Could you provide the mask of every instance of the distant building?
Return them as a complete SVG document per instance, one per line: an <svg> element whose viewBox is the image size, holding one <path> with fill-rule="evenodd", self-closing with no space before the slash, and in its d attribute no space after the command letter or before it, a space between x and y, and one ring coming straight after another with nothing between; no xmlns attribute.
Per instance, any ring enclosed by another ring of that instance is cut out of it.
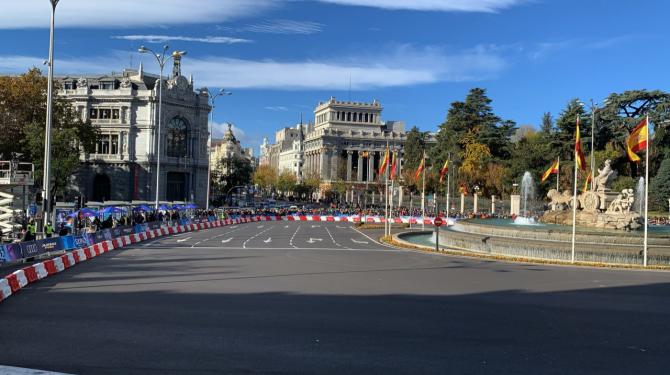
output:
<svg viewBox="0 0 670 375"><path fill-rule="evenodd" d="M181 57L176 55L172 74L163 82L161 134L158 134L158 76L145 73L141 64L138 70L127 69L122 72L96 76L69 76L57 78L62 88L58 94L70 101L81 117L100 129L101 138L92 154L81 154L82 166L72 181L73 189L90 201L121 200L155 200L158 143L161 143L161 158L159 199L170 201L192 201L201 206L205 206L208 166L207 148L208 132L208 114L210 110L206 88L194 91L193 80L182 77L180 69Z"/></svg>
<svg viewBox="0 0 670 375"><path fill-rule="evenodd" d="M228 128L222 139L212 139L212 150L210 154L210 160L212 168L212 171L216 171L222 175L226 175L229 173L227 164L222 162L222 160L234 158L236 157L246 159L249 161L252 168L256 167L258 163L255 157L254 158L253 148L242 148L241 143L235 136L232 129L232 124L228 124Z"/></svg>
<svg viewBox="0 0 670 375"><path fill-rule="evenodd" d="M261 158L278 170L292 170L300 180L309 174L317 174L322 180L322 191L326 190L336 181L344 181L351 187L353 200L353 190L361 190L380 183L378 170L387 147L398 150L402 167L403 146L406 139L405 123L401 121L383 121L381 117L383 106L376 100L371 103L341 101L331 98L326 102L319 103L314 112L314 123L293 128L287 128L277 131L274 145L264 143L261 149L262 154ZM428 144L436 142L432 133L427 140Z"/></svg>

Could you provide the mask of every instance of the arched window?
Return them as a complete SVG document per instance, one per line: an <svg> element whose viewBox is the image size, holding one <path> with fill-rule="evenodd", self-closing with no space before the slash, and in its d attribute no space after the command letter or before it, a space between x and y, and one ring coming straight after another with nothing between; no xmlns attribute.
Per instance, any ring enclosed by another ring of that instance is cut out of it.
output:
<svg viewBox="0 0 670 375"><path fill-rule="evenodd" d="M166 146L166 152L167 156L176 157L186 157L188 152L188 127L186 121L179 117L174 117L168 124Z"/></svg>

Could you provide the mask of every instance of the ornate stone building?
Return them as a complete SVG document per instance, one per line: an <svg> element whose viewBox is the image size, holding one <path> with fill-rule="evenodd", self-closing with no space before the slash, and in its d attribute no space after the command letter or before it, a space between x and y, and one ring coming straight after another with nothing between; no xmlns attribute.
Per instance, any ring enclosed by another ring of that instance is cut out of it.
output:
<svg viewBox="0 0 670 375"><path fill-rule="evenodd" d="M354 191L380 183L378 171L387 146L398 151L402 166L402 153L406 135L404 122L396 121L383 121L381 115L383 107L377 100L370 103L339 101L332 97L328 101L319 103L314 112L314 124L305 128L304 140L301 139L299 147L291 147L301 152L294 151L293 156L298 160L296 174L303 177L313 173L319 175L322 181L322 191L327 190L334 181L345 181ZM281 154L286 153L285 140L279 138L279 133L286 132L292 128L285 128L277 133L276 143L263 147L261 157L278 170L282 170ZM431 134L428 143L435 143L435 136Z"/></svg>
<svg viewBox="0 0 670 375"><path fill-rule="evenodd" d="M243 158L249 161L252 168L256 167L257 162L254 156L253 148L243 148L240 141L235 136L232 129L232 124L228 124L228 128L222 139L218 139L212 140L212 150L210 154L210 160L212 167L212 171L218 171L221 175L225 175L229 172L226 164L221 162L224 159L229 159L235 157Z"/></svg>
<svg viewBox="0 0 670 375"><path fill-rule="evenodd" d="M161 159L159 196L161 200L174 201L192 201L201 206L205 206L208 166L207 146L208 134L208 114L210 110L206 88L194 91L193 80L181 76L179 56L175 61L172 74L163 81L161 135L157 134L158 126L158 76L145 73L141 64L138 70L127 69L122 72L96 76L75 76L58 78L62 88L59 94L69 100L84 120L90 120L92 124L100 129L101 137L93 154L81 154L82 169L73 178L73 188L88 201L117 200L121 201L142 200L153 201L155 197L157 162L157 144L161 142Z"/></svg>

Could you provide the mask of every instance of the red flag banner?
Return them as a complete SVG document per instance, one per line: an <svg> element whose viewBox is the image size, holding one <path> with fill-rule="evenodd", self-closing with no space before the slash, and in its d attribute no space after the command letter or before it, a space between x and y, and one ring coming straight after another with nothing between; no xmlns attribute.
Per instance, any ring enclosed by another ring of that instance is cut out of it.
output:
<svg viewBox="0 0 670 375"><path fill-rule="evenodd" d="M445 176L448 172L449 166L448 168L449 160L447 159L444 164L440 170L440 182L442 183L444 179Z"/></svg>
<svg viewBox="0 0 670 375"><path fill-rule="evenodd" d="M397 172L397 152L393 152L392 157L392 159L390 169L390 179L393 180L396 178Z"/></svg>
<svg viewBox="0 0 670 375"><path fill-rule="evenodd" d="M389 148L387 147L385 155L379 168L379 175L382 176L386 171L389 161Z"/></svg>
<svg viewBox="0 0 670 375"><path fill-rule="evenodd" d="M421 162L417 169L415 173L415 180L418 180L424 170L425 162L425 156L421 161Z"/></svg>
<svg viewBox="0 0 670 375"><path fill-rule="evenodd" d="M555 160L557 161L553 163L547 171L545 171L541 178L541 182L543 182L552 174L558 174L559 172L559 160Z"/></svg>
<svg viewBox="0 0 670 375"><path fill-rule="evenodd" d="M641 159L637 154L637 153L647 149L648 143L647 135L648 133L648 118L646 117L639 122L631 132L626 141L626 147L627 155L630 161L638 163L642 160Z"/></svg>
<svg viewBox="0 0 670 375"><path fill-rule="evenodd" d="M584 155L581 149L581 144L579 124L579 118L577 118L576 126L575 143L575 160L577 168L581 169L582 171L586 171L586 164Z"/></svg>

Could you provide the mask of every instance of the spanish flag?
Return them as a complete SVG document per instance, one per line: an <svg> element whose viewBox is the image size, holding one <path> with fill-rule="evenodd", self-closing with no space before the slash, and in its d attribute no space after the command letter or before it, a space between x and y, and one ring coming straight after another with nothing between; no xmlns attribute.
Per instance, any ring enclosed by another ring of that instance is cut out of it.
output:
<svg viewBox="0 0 670 375"><path fill-rule="evenodd" d="M636 154L643 150L647 150L648 140L647 138L648 134L648 117L646 117L641 121L639 122L631 132L626 141L626 150L629 160L633 162L639 163L642 159Z"/></svg>
<svg viewBox="0 0 670 375"><path fill-rule="evenodd" d="M393 180L396 178L397 170L397 152L393 152L391 161L390 172L390 179Z"/></svg>
<svg viewBox="0 0 670 375"><path fill-rule="evenodd" d="M447 159L444 164L440 170L440 183L442 183L444 179L444 177L448 172L448 166L449 160Z"/></svg>
<svg viewBox="0 0 670 375"><path fill-rule="evenodd" d="M579 125L579 116L576 123L575 146L575 158L576 166L583 171L587 170L586 169L585 157L581 149L581 143Z"/></svg>
<svg viewBox="0 0 670 375"><path fill-rule="evenodd" d="M582 192L586 192L588 190L589 186L590 183L592 178L592 174L590 173L589 173L586 178L584 184L582 191Z"/></svg>
<svg viewBox="0 0 670 375"><path fill-rule="evenodd" d="M379 170L379 174L380 176L384 174L388 165L389 161L389 154L390 152L388 147L387 147L385 155L380 165Z"/></svg>
<svg viewBox="0 0 670 375"><path fill-rule="evenodd" d="M542 175L541 182L543 182L552 174L558 174L559 172L559 165L560 161L557 159L555 163L553 163L547 171Z"/></svg>
<svg viewBox="0 0 670 375"><path fill-rule="evenodd" d="M421 161L415 173L415 180L418 180L424 170L425 162L425 156Z"/></svg>

